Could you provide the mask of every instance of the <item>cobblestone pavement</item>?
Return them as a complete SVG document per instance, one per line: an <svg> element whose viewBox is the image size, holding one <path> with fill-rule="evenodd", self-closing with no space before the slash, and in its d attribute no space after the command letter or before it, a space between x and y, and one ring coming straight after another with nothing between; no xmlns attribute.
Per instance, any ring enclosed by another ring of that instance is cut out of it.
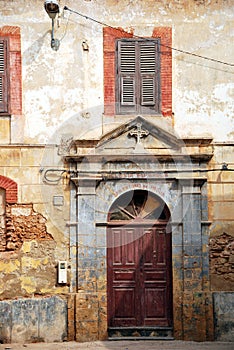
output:
<svg viewBox="0 0 234 350"><path fill-rule="evenodd" d="M47 343L25 344L0 344L0 350L64 350L131 350L234 350L234 343L228 342L195 342L187 341L189 342L181 341L107 341L102 342L98 341L96 342L79 343L75 342L55 343Z"/></svg>

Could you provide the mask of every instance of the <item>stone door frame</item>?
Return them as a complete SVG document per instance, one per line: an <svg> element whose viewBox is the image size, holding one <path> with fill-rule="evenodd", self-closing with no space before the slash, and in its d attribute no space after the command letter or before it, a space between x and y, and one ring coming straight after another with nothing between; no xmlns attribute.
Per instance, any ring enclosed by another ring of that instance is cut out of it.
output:
<svg viewBox="0 0 234 350"><path fill-rule="evenodd" d="M147 189L163 200L171 211L172 241L173 315L174 333L175 339L203 339L212 338L210 327L211 323L212 307L211 295L209 291L209 287L208 220L206 184L206 178L181 178L177 179L174 177L161 180L157 179L152 180L133 178L129 181L117 179L81 179L71 190L71 221L78 222L70 231L71 275L71 284L74 292L81 296L93 294L96 299L103 298L103 311L106 315L106 267L105 263L106 253L106 234L108 211L114 200L128 189ZM97 306L97 334L103 334L96 337L104 339L107 335L107 321L102 319L100 324L100 311ZM190 328L191 321L186 327L185 320L192 317L197 309L200 304L200 317L197 313L193 324ZM180 199L175 207L173 190L178 192Z"/></svg>

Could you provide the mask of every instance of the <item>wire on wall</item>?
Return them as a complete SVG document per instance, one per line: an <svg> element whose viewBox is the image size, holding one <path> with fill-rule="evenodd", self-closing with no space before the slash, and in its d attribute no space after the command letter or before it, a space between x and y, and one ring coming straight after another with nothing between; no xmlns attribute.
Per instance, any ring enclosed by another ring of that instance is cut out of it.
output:
<svg viewBox="0 0 234 350"><path fill-rule="evenodd" d="M193 53L185 50L172 47L168 46L169 45L159 44L163 47L165 47L177 52L192 56L206 60L221 64L226 65L232 67L234 66L234 64L226 62L216 59ZM69 11L72 13L74 13L86 19L101 25L113 29L118 30L122 30L119 28L117 28L103 22L95 19L89 16L82 14L75 10L71 9L66 6L64 6L64 10ZM144 38L140 36L134 35L133 36L134 38L147 40L147 38Z"/></svg>

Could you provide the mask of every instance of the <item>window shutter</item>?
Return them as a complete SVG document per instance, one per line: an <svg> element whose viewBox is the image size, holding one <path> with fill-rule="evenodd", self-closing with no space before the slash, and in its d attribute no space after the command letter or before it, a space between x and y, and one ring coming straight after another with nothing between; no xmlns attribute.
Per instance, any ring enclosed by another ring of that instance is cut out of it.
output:
<svg viewBox="0 0 234 350"><path fill-rule="evenodd" d="M134 105L135 103L135 89L134 78L130 76L125 76L127 77L122 77L121 86L121 104L124 105Z"/></svg>
<svg viewBox="0 0 234 350"><path fill-rule="evenodd" d="M154 42L150 42L148 43L141 43L140 46L140 65L141 87L141 105L145 106L150 105L152 106L155 105L156 87L156 46Z"/></svg>
<svg viewBox="0 0 234 350"><path fill-rule="evenodd" d="M160 113L160 64L159 39L143 40L124 39L117 41L117 64L117 78L116 83L117 111L121 114L133 114L138 113L147 114L151 113L156 114Z"/></svg>
<svg viewBox="0 0 234 350"><path fill-rule="evenodd" d="M6 40L0 40L0 112L7 112L7 57L6 53L7 47L6 43L7 44Z"/></svg>
<svg viewBox="0 0 234 350"><path fill-rule="evenodd" d="M119 74L121 93L120 92L121 98L120 103L124 106L130 106L136 104L136 51L134 42L119 42L119 63L120 61L119 68Z"/></svg>
<svg viewBox="0 0 234 350"><path fill-rule="evenodd" d="M155 105L155 79L154 77L150 77L142 76L141 89L141 105Z"/></svg>

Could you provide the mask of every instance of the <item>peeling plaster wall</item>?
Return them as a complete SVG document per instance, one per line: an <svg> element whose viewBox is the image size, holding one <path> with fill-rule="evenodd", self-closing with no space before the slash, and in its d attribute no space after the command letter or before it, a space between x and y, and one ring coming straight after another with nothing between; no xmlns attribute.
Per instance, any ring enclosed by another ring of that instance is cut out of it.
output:
<svg viewBox="0 0 234 350"><path fill-rule="evenodd" d="M18 26L21 30L23 110L22 115L0 116L0 174L12 179L18 184L18 204L4 207L5 197L4 191L0 189L0 275L4 283L0 290L0 300L18 297L36 298L35 296L57 295L69 293L69 281L67 286L57 286L57 260L69 260L69 254L74 255L75 251L69 252L70 191L68 178L64 175L57 184L46 185L43 181L43 175L46 168L64 168L64 164L58 152L62 137L66 141L72 136L77 139L90 138L98 139L104 130L103 57L103 26L89 19L66 11L61 13L55 29L55 37L62 41L57 53L50 48L51 21L44 10L42 0L0 0L0 26ZM77 2L60 0L61 9L65 5L98 21L133 32L138 36L149 37L156 26L172 27L172 46L177 49L233 64L233 28L234 8L232 0L142 0L138 1L124 0L117 2L113 0L85 0ZM223 162L227 162L230 169L234 169L233 142L234 129L233 106L233 67L220 63L173 50L173 76L172 97L174 114L168 122L180 138L207 137L213 138L213 156L208 169L221 168ZM210 290L217 293L215 297L218 304L219 291L233 291L233 275L230 271L233 261L233 251L225 246L232 247L234 232L233 205L234 197L234 172L220 172L208 172L208 203L210 226L209 231L210 241L204 249L210 248ZM103 292L94 307L100 311L102 327L98 331L103 340L106 336L106 314L101 311L105 304L105 282L99 280ZM23 221L23 234L18 230L18 239L13 243L13 236L7 241L6 233L9 222L5 219L8 214L15 225L20 225L19 219ZM70 323L83 312L87 311L87 317L94 317L88 313L85 297L82 293L74 297L82 311L73 309L73 318ZM222 337L222 321L217 310L216 315L220 340ZM63 205L54 205L54 197L62 197ZM27 221L32 213L37 220L33 225ZM82 43L86 39L89 51L83 51ZM90 339L96 339L95 330L89 330ZM124 122L131 117L115 120L115 124ZM222 242L227 237L227 246ZM27 210L31 210L30 215L26 215ZM87 340L87 330L83 330Z"/></svg>
<svg viewBox="0 0 234 350"><path fill-rule="evenodd" d="M60 186L56 186L56 192L51 191L45 183L41 179L39 162L44 152L44 148L22 147L9 147L6 146L1 148L1 154L0 173L5 174L16 182L18 187L18 203L13 204L5 203L6 197L4 192L1 188L1 224L0 228L1 232L0 259L1 278L4 282L1 286L0 299L11 298L18 296L33 296L37 294L44 295L48 293L55 294L63 293L68 291L68 286L57 286L57 264L59 260L68 260L68 252L69 242L66 230L66 223L69 217L69 204L67 196L63 192L64 204L62 207L55 207L53 204L53 198L56 194L60 194L61 188L66 187L66 183ZM61 216L61 208L66 214ZM54 219L56 225L52 224Z"/></svg>
<svg viewBox="0 0 234 350"><path fill-rule="evenodd" d="M68 11L62 12L59 21L59 28L55 28L55 37L61 39L60 49L55 53L50 47L50 20L43 8L43 1L35 0L29 3L23 0L7 2L0 0L0 15L1 25L19 25L21 29L22 41L23 76L23 114L22 121L16 120L12 123L12 143L20 139L27 143L41 143L48 142L59 126L71 117L79 116L81 129L86 123L86 128L93 123L100 124L102 119L103 105L103 63L102 40L102 25ZM233 1L199 1L195 0L165 1L119 1L116 7L116 1L84 0L75 5L73 1L60 0L61 8L65 5L85 15L115 27L132 28L137 36L149 36L157 25L173 27L173 47L199 55L231 63L233 55L233 45L229 45L233 39ZM175 130L181 137L210 135L215 140L233 140L233 119L232 112L233 84L231 83L233 71L232 67L193 56L173 50L173 105ZM89 51L82 51L82 40L87 40ZM22 135L17 134L20 128Z"/></svg>
<svg viewBox="0 0 234 350"><path fill-rule="evenodd" d="M215 328L216 340L223 341L233 341L234 332L233 321L233 314L234 308L233 297L233 293L223 292L219 293L214 293L213 297L214 299L214 308L215 324Z"/></svg>
<svg viewBox="0 0 234 350"><path fill-rule="evenodd" d="M21 298L13 301L0 301L0 343L8 343L39 342L57 342L66 340L67 334L66 316L67 312L67 306L65 301L58 297L49 297L41 299L37 298L33 299L25 299Z"/></svg>

